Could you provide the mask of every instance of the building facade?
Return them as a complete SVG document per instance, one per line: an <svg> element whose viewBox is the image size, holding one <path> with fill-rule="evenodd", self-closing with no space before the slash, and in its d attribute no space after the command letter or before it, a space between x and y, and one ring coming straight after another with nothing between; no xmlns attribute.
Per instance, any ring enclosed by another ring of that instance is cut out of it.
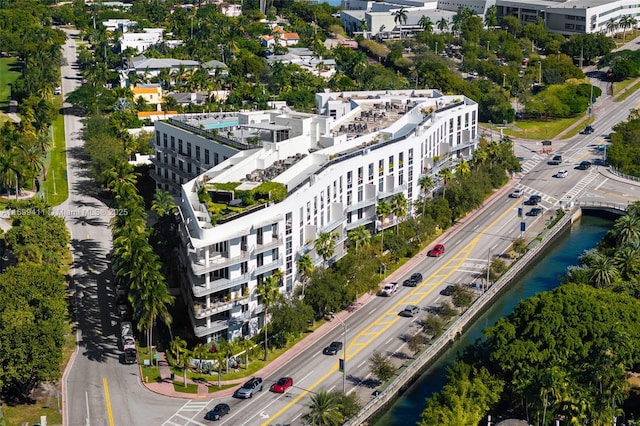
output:
<svg viewBox="0 0 640 426"><path fill-rule="evenodd" d="M419 177L438 171L433 158L471 157L478 140L477 103L463 96L444 96L433 90L324 93L316 95L318 115L293 112L287 109L241 113L236 116L237 125L227 132L227 140L219 140L222 131L207 139L203 131L219 127L223 117L200 116L201 126L179 127L176 123L156 123L156 166L160 173L159 186L164 185L164 172L172 158L189 163L189 157L195 160L195 147L199 146L200 157L196 177L180 186L180 246L176 249L184 276L181 289L196 336L209 341L257 334L263 323L263 309L256 291L258 283L279 270L283 273L281 292L291 293L298 279L295 260L307 253L317 265L326 262L315 252L314 243L321 233L336 234L336 249L328 264L347 254L347 231L362 225L374 232L395 224L400 218L390 217L382 224L376 214L377 203L402 193L410 203L420 200ZM286 190L286 196L274 202L263 186L276 184ZM259 201L243 207L247 194L258 194ZM209 165L204 165L203 150L209 150ZM211 164L213 153L218 153L219 164ZM202 131L188 133L195 127ZM182 152L177 146L182 139Z"/></svg>

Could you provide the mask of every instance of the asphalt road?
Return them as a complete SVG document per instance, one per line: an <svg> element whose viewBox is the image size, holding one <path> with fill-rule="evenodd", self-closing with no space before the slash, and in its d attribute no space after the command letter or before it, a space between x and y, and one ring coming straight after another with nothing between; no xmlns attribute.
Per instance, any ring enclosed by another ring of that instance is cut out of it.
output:
<svg viewBox="0 0 640 426"><path fill-rule="evenodd" d="M398 363L402 362L407 337L418 331L417 320L447 297L439 293L448 285L458 283L472 286L482 281L481 273L490 257L503 252L520 233L520 218L516 215L523 199L501 198L489 205L444 243L448 251L440 258L424 258L415 271L422 272L425 279L418 288L402 288L391 298L377 297L346 320L347 344L347 377L338 372L338 356L324 356L321 349L332 341L343 341L343 327L335 320L335 329L323 339L270 377L265 377L265 390L249 400L226 398L213 401L177 400L154 395L140 385L135 366L120 365L120 352L117 347L117 321L106 254L112 245L105 206L96 196L95 188L86 173L87 161L82 152L82 141L77 137L81 127L80 118L66 115L65 120L68 151L70 198L60 209L69 212L67 222L72 234L74 287L78 310L79 350L67 377L65 415L67 425L207 425L202 416L218 402L229 402L232 412L218 424L229 425L287 425L302 424L301 416L306 412L310 393L323 389L342 390L344 376L347 392L356 392L362 402L366 402L375 388L371 386L368 359L373 350L388 355ZM554 144L554 153L561 153L566 161L558 166L547 165L548 156L539 154L540 146L532 142L517 142L516 154L523 157L523 172L516 187L522 188L526 195L540 194L545 215L524 218L527 228L544 222L560 204L575 201L606 201L625 202L640 198L638 188L607 179L594 167L587 171L573 169L583 159L595 160L602 156L595 148L619 121L626 119L629 110L640 104L640 93L614 105L605 95L596 104L595 134L579 135L567 141ZM70 65L63 67L63 92L68 93L80 84L75 63L75 41L70 38L63 51ZM281 376L293 376L295 385L284 395L269 393L268 387ZM415 318L398 317L398 312L407 304L417 304L422 312ZM560 169L568 169L568 176L562 180L552 176ZM89 211L86 215L75 216L81 208Z"/></svg>
<svg viewBox="0 0 640 426"><path fill-rule="evenodd" d="M64 216L71 235L73 262L71 273L78 328L77 337L78 349L64 379L64 423L69 426L114 425L158 425L185 402L162 397L149 392L140 384L136 366L120 364L121 351L117 347L118 328L112 279L106 255L111 250L111 233L108 225L111 217L110 210L97 196L96 188L88 174L88 160L83 151L83 142L79 136L82 129L81 117L66 114L64 118L67 149L67 174L70 198L55 210L58 215ZM63 48L63 55L69 64L62 67L62 86L64 94L68 94L82 83L76 64L76 41L77 31L68 31L69 38Z"/></svg>

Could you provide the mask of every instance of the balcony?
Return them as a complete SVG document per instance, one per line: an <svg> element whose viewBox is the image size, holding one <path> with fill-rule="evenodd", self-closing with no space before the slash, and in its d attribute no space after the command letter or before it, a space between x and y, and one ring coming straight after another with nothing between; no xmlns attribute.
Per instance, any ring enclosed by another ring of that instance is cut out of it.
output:
<svg viewBox="0 0 640 426"><path fill-rule="evenodd" d="M200 275L245 261L250 260L250 252L245 252L240 255L233 257L226 257L224 253L217 256L209 258L209 263L207 266L205 258L196 256L197 255L189 253L189 263L194 275Z"/></svg>
<svg viewBox="0 0 640 426"><path fill-rule="evenodd" d="M273 271L271 270L277 269L283 266L283 260L281 255L280 257L269 263L263 264L262 266L258 266L255 270L254 274L257 275L264 274L262 273Z"/></svg>
<svg viewBox="0 0 640 426"><path fill-rule="evenodd" d="M196 319L201 319L223 312L231 310L235 306L248 303L249 301L249 296L244 296L230 301L211 302L208 308L201 307L201 305L194 304L194 314Z"/></svg>
<svg viewBox="0 0 640 426"><path fill-rule="evenodd" d="M359 226L364 225L371 223L375 221L376 217L372 215L373 216L367 216L357 220L351 222L346 225L346 230L351 230Z"/></svg>
<svg viewBox="0 0 640 426"><path fill-rule="evenodd" d="M377 204L377 200L375 198L371 199L364 200L360 202L346 206L346 210L347 212L352 211L354 211L361 208L365 208Z"/></svg>
<svg viewBox="0 0 640 426"><path fill-rule="evenodd" d="M229 279L221 278L211 281L208 287L204 284L198 284L193 282L193 277L189 274L189 278L193 295L198 298L202 297L242 284L247 283L250 279L252 274L249 272L238 277Z"/></svg>
<svg viewBox="0 0 640 426"><path fill-rule="evenodd" d="M397 186L390 191L388 192L379 192L378 195L378 199L381 200L392 196L407 190L408 187L407 184L405 184Z"/></svg>
<svg viewBox="0 0 640 426"><path fill-rule="evenodd" d="M320 229L320 234L325 233L331 232L339 226L343 224L346 220L342 217L338 219L330 222Z"/></svg>
<svg viewBox="0 0 640 426"><path fill-rule="evenodd" d="M194 332L195 336L201 338L209 335L229 328L229 320L225 320L221 320L213 321L208 325L200 326L194 326Z"/></svg>
<svg viewBox="0 0 640 426"><path fill-rule="evenodd" d="M275 248L279 247L283 245L283 241L282 234L278 234L277 237L270 239L264 239L262 244L259 243L256 245L254 250L255 254L261 253L269 250Z"/></svg>

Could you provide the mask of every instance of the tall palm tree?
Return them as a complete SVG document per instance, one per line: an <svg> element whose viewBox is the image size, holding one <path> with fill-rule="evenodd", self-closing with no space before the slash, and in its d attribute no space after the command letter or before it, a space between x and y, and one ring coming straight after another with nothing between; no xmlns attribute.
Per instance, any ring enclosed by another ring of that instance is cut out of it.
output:
<svg viewBox="0 0 640 426"><path fill-rule="evenodd" d="M406 8L402 7L394 12L393 11L394 19L394 24L399 25L400 37L402 40L402 27L407 21L407 13Z"/></svg>
<svg viewBox="0 0 640 426"><path fill-rule="evenodd" d="M428 199L427 194L430 194L434 186L434 182L432 177L427 175L423 175L419 181L419 188L424 192L423 199L423 204L422 215L424 215L427 199Z"/></svg>
<svg viewBox="0 0 640 426"><path fill-rule="evenodd" d="M186 341L178 336L175 336L169 343L169 349L172 356L175 360L178 364L180 360L180 355L186 351L187 347Z"/></svg>
<svg viewBox="0 0 640 426"><path fill-rule="evenodd" d="M319 234L314 244L315 249L318 254L322 257L325 264L335 254L336 244L336 240L340 234L335 233L323 233Z"/></svg>
<svg viewBox="0 0 640 426"><path fill-rule="evenodd" d="M263 326L264 332L264 361L268 361L268 310L277 300L280 294L277 277L270 275L258 283L257 290L259 296L264 307L264 322Z"/></svg>
<svg viewBox="0 0 640 426"><path fill-rule="evenodd" d="M147 334L147 347L149 350L150 362L152 362L152 353L151 349L153 340L153 327L159 317L165 325L170 326L172 321L171 315L167 307L174 304L174 297L170 293L167 284L162 275L156 275L154 281L150 282L145 290L143 304L138 301L139 310L138 321L138 328Z"/></svg>
<svg viewBox="0 0 640 426"><path fill-rule="evenodd" d="M612 18L607 21L606 26L607 33L611 34L614 33L615 33L618 28L618 21L617 23L615 19Z"/></svg>
<svg viewBox="0 0 640 426"><path fill-rule="evenodd" d="M456 164L455 169L456 176L460 179L463 179L468 177L471 173L471 169L469 164L466 160L462 159Z"/></svg>
<svg viewBox="0 0 640 426"><path fill-rule="evenodd" d="M497 12L497 8L494 4L488 8L485 17L484 23L489 29L493 30L498 25Z"/></svg>
<svg viewBox="0 0 640 426"><path fill-rule="evenodd" d="M589 274L591 283L597 288L609 287L618 277L619 273L616 267L614 259L601 254L595 256L589 267Z"/></svg>
<svg viewBox="0 0 640 426"><path fill-rule="evenodd" d="M618 219L614 224L614 230L617 235L617 242L620 246L631 242L636 240L640 240L640 219L638 216L627 214Z"/></svg>
<svg viewBox="0 0 640 426"><path fill-rule="evenodd" d="M157 216L160 218L173 214L177 211L177 205L176 205L173 197L170 192L159 189L156 189L152 203L151 209L156 212Z"/></svg>
<svg viewBox="0 0 640 426"><path fill-rule="evenodd" d="M447 19L443 17L436 23L437 28L441 33L446 31L449 27L449 23Z"/></svg>
<svg viewBox="0 0 640 426"><path fill-rule="evenodd" d="M625 246L617 250L614 258L615 264L623 278L628 281L635 280L637 275L640 270L640 252L629 245L625 245Z"/></svg>
<svg viewBox="0 0 640 426"><path fill-rule="evenodd" d="M433 30L433 23L430 18L424 15L419 19L418 24L422 29L424 31L427 33L431 33Z"/></svg>
<svg viewBox="0 0 640 426"><path fill-rule="evenodd" d="M359 24L360 29L363 33L363 37L366 39L367 39L367 35L366 31L369 29L367 21L364 19L360 21L360 26Z"/></svg>
<svg viewBox="0 0 640 426"><path fill-rule="evenodd" d="M396 235L399 231L399 222L407 215L408 211L408 201L404 194L405 193L400 193L393 196L391 200L391 206L393 214L396 218Z"/></svg>
<svg viewBox="0 0 640 426"><path fill-rule="evenodd" d="M357 254L360 245L365 245L369 242L371 235L368 229L361 225L351 230L347 233L349 240L355 243L355 250Z"/></svg>
<svg viewBox="0 0 640 426"><path fill-rule="evenodd" d="M20 164L20 157L17 151L8 151L0 154L0 184L6 188L8 193L11 187L15 187L15 196L18 200L20 186L20 182L22 174L22 167Z"/></svg>
<svg viewBox="0 0 640 426"><path fill-rule="evenodd" d="M307 282L314 270L314 266L312 258L307 254L302 254L296 261L296 267L299 274L302 285L302 298L304 298L304 294L305 288Z"/></svg>
<svg viewBox="0 0 640 426"><path fill-rule="evenodd" d="M325 390L321 390L311 395L311 401L307 407L311 410L303 416L303 419L311 425L316 426L338 426L342 424L344 420L343 416L341 412L342 406L340 399L336 393L332 393Z"/></svg>
<svg viewBox="0 0 640 426"><path fill-rule="evenodd" d="M385 200L381 200L376 207L376 212L380 219L381 227L380 225L381 239L381 252L384 252L384 224L387 217L392 211L392 207L390 203Z"/></svg>
<svg viewBox="0 0 640 426"><path fill-rule="evenodd" d="M444 168L439 170L438 175L444 181L443 192L443 196L446 192L446 188L453 176L453 173L450 168Z"/></svg>

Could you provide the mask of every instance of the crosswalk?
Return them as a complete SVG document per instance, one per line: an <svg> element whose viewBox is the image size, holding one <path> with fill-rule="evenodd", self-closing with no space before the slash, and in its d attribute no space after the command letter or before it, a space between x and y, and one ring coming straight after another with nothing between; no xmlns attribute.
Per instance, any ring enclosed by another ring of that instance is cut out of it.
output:
<svg viewBox="0 0 640 426"><path fill-rule="evenodd" d="M519 173L519 177L523 177L524 175L528 173L540 163L545 157L543 157L535 153L532 157L521 164L521 172Z"/></svg>
<svg viewBox="0 0 640 426"><path fill-rule="evenodd" d="M562 203L566 203L572 200L600 176L598 172L593 170L588 173L560 199L549 195L521 183L516 184L515 188L521 189L527 197L533 195L539 195L544 203L546 202L552 205L559 205Z"/></svg>
<svg viewBox="0 0 640 426"><path fill-rule="evenodd" d="M208 405L210 401L202 401L190 400L168 419L164 422L162 426L205 426L207 425L194 419L198 416L199 420L203 418Z"/></svg>

